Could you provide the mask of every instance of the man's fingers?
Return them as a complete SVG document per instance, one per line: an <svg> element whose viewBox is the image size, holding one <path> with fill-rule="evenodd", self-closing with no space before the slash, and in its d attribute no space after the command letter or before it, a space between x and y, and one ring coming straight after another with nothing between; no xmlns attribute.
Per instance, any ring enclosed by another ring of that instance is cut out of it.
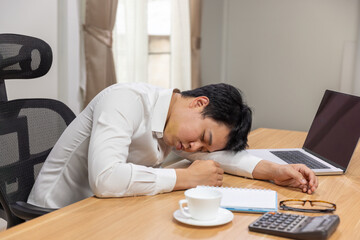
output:
<svg viewBox="0 0 360 240"><path fill-rule="evenodd" d="M219 180L223 180L223 175L219 174L218 173L217 179Z"/></svg>
<svg viewBox="0 0 360 240"><path fill-rule="evenodd" d="M301 173L295 169L291 167L292 168L288 168L288 173L290 176L291 177L297 181L300 185L306 185L308 183L304 177L302 173Z"/></svg>
<svg viewBox="0 0 360 240"><path fill-rule="evenodd" d="M273 180L276 184L284 186L288 186L300 189L304 193L312 194L316 189L318 185L318 181L313 171L309 169L309 168L302 164L291 164L287 165L282 165L278 167L278 170Z"/></svg>
<svg viewBox="0 0 360 240"><path fill-rule="evenodd" d="M301 172L303 176L305 176L307 178L310 192L314 192L318 186L318 179L315 174L311 169L306 166L302 164L300 164L296 166L299 172ZM309 194L309 191L308 192Z"/></svg>
<svg viewBox="0 0 360 240"><path fill-rule="evenodd" d="M318 186L318 180L316 176L310 180L309 185L312 192L316 191L315 190Z"/></svg>

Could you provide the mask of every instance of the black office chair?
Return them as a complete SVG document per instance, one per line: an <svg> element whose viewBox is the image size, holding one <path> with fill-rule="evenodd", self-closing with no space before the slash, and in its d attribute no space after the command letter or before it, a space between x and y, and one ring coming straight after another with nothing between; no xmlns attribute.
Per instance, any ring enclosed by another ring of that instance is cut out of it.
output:
<svg viewBox="0 0 360 240"><path fill-rule="evenodd" d="M52 62L52 53L51 48L48 44L41 40L33 37L13 34L0 34L0 201L1 205L0 212L0 217L6 220L8 228L22 222L50 212L54 210L37 207L26 203L29 194L43 163L54 145L62 133L65 129L76 116L66 105L59 101L51 99L19 99L8 101L5 86L5 79L27 79L39 77L45 75L50 69Z"/></svg>

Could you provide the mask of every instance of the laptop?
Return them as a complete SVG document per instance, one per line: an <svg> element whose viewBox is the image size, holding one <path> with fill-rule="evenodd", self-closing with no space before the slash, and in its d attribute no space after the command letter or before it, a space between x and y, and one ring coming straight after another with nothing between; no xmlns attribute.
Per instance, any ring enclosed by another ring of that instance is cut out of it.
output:
<svg viewBox="0 0 360 240"><path fill-rule="evenodd" d="M333 91L326 90L302 148L286 149L248 149L247 151L251 154L267 160L281 164L301 163L306 165L314 171L316 175L329 175L344 174L346 171L358 142L360 135L360 97Z"/></svg>

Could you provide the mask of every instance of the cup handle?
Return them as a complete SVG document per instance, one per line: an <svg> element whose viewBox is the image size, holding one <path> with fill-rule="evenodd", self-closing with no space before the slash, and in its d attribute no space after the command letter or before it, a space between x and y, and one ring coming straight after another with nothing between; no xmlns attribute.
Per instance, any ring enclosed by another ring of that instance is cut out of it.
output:
<svg viewBox="0 0 360 240"><path fill-rule="evenodd" d="M183 206L183 205L188 203L189 202L185 199L183 199L179 201L180 210L183 215L190 218L191 216L188 212Z"/></svg>

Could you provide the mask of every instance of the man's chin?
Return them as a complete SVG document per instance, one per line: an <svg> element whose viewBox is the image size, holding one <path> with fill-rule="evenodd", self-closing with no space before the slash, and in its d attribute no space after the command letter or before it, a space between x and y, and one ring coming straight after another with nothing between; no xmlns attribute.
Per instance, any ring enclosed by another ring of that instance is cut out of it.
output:
<svg viewBox="0 0 360 240"><path fill-rule="evenodd" d="M173 144L169 143L168 139L164 136L163 139L164 142L167 146L174 147Z"/></svg>

